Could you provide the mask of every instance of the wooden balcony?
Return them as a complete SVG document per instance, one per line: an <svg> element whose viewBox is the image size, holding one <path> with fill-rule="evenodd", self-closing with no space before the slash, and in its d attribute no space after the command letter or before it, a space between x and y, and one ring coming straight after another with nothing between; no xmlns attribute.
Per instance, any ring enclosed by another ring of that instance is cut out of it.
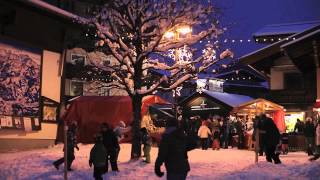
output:
<svg viewBox="0 0 320 180"><path fill-rule="evenodd" d="M316 92L308 92L305 90L271 90L270 92L265 95L265 99L267 99L271 101L282 105L295 104L300 105L304 105L304 106L313 104L316 100Z"/></svg>

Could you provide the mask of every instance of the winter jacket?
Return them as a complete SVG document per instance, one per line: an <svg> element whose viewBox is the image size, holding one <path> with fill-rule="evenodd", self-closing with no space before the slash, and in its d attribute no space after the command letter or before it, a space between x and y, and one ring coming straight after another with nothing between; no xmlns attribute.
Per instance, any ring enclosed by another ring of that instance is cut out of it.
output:
<svg viewBox="0 0 320 180"><path fill-rule="evenodd" d="M143 133L142 136L142 144L147 145L152 145L152 139L148 133Z"/></svg>
<svg viewBox="0 0 320 180"><path fill-rule="evenodd" d="M155 167L156 169L160 169L160 167L164 162L167 172L176 173L183 173L187 172L191 169L190 168L188 160L187 151L194 149L196 147L196 143L192 143L184 133L182 130L172 127L168 128L167 128L162 137L159 148L158 155L158 156L155 163Z"/></svg>
<svg viewBox="0 0 320 180"><path fill-rule="evenodd" d="M303 122L296 121L298 122L296 123L294 128L294 132L301 133L303 134L304 130L304 126Z"/></svg>
<svg viewBox="0 0 320 180"><path fill-rule="evenodd" d="M210 130L206 125L202 125L199 129L198 132L198 136L201 138L208 138L209 136L210 134L211 136L211 131Z"/></svg>
<svg viewBox="0 0 320 180"><path fill-rule="evenodd" d="M118 141L118 140L115 133L110 129L106 131L101 133L103 137L103 144L106 150L112 152L118 151L120 148Z"/></svg>
<svg viewBox="0 0 320 180"><path fill-rule="evenodd" d="M215 131L213 135L213 139L221 140L220 139L220 132L219 131Z"/></svg>
<svg viewBox="0 0 320 180"><path fill-rule="evenodd" d="M304 132L305 137L315 137L315 128L313 123L311 122L306 122Z"/></svg>
<svg viewBox="0 0 320 180"><path fill-rule="evenodd" d="M274 122L271 118L266 118L264 121L263 127L260 128L265 131L265 136L264 134L265 141L266 142L264 142L267 147L273 146L277 146L275 145L279 144L280 138L280 133Z"/></svg>
<svg viewBox="0 0 320 180"><path fill-rule="evenodd" d="M319 146L320 144L320 125L318 124L316 128L316 145Z"/></svg>
<svg viewBox="0 0 320 180"><path fill-rule="evenodd" d="M91 150L90 153L89 163L93 163L95 167L102 167L106 166L106 150L103 144L101 143L96 143Z"/></svg>
<svg viewBox="0 0 320 180"><path fill-rule="evenodd" d="M74 152L74 148L78 148L77 144L77 140L75 131L69 129L67 132L67 150L68 154L73 154ZM65 149L66 148L63 148L63 152Z"/></svg>

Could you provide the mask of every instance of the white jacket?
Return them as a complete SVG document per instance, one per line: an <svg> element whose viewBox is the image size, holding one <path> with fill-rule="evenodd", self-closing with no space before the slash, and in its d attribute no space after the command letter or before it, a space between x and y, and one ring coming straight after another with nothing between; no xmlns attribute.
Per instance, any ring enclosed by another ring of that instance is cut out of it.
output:
<svg viewBox="0 0 320 180"><path fill-rule="evenodd" d="M198 136L201 138L208 138L209 135L211 135L211 131L210 130L206 125L202 125L199 129L198 132Z"/></svg>
<svg viewBox="0 0 320 180"><path fill-rule="evenodd" d="M316 145L320 145L320 124L318 124L316 130Z"/></svg>

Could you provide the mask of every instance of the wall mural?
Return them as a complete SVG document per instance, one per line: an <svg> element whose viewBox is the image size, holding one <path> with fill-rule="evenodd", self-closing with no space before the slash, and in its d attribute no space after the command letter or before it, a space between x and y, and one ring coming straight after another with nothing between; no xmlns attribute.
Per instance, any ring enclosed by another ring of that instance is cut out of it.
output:
<svg viewBox="0 0 320 180"><path fill-rule="evenodd" d="M40 88L40 75L41 53L40 49L34 49L23 47L19 45L2 41L0 41L0 114L4 115L15 116L39 116Z"/></svg>

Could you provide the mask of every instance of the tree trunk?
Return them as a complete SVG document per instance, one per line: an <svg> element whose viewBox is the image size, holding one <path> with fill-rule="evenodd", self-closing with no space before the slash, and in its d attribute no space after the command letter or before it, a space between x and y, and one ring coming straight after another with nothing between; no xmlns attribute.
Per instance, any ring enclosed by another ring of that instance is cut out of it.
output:
<svg viewBox="0 0 320 180"><path fill-rule="evenodd" d="M131 155L131 159L136 159L140 158L141 154L141 143L140 139L141 139L140 135L141 121L141 112L142 100L142 96L138 95L133 95L132 98L133 118L134 117L133 121L132 132L132 144Z"/></svg>

